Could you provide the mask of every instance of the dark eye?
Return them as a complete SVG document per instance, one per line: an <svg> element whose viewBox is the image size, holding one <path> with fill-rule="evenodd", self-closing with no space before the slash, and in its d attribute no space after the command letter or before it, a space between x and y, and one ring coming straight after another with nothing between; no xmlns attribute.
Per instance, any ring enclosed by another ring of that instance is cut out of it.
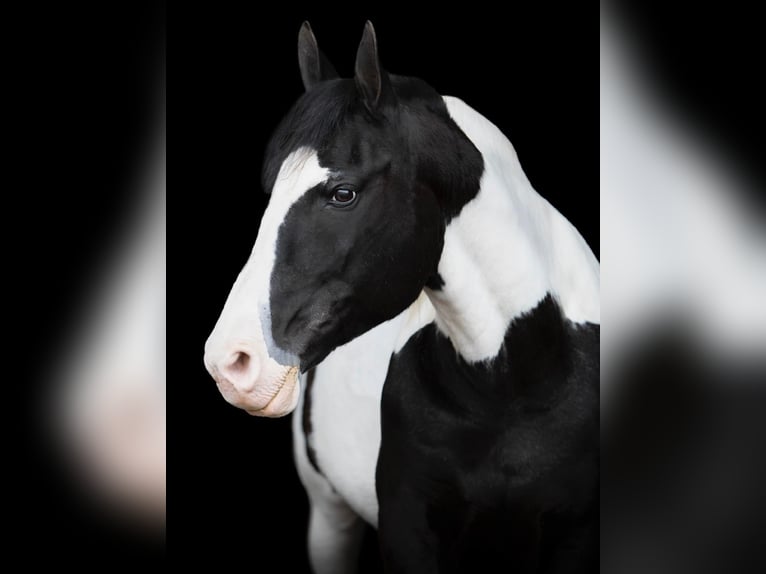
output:
<svg viewBox="0 0 766 574"><path fill-rule="evenodd" d="M346 206L351 204L355 200L356 196L356 192L353 190L345 188L338 188L333 191L332 199L332 203L339 206Z"/></svg>

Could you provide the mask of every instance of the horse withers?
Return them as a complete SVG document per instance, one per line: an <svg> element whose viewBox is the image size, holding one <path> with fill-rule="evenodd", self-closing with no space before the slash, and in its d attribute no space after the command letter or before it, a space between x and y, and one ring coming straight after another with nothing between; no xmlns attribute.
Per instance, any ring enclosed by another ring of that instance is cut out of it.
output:
<svg viewBox="0 0 766 574"><path fill-rule="evenodd" d="M391 75L380 67L375 32L368 22L357 53L354 79L341 79L319 48L310 27L304 23L299 35L299 66L306 90L279 125L268 146L263 168L263 187L271 193L251 257L240 274L206 346L205 363L227 401L257 416L281 416L300 409L293 421L296 466L310 499L309 552L315 572L353 572L364 522L378 527L383 567L390 572L473 572L477 571L556 572L589 571L597 565L599 313L599 263L577 230L532 188L509 141L494 125L457 98L442 97L421 79Z"/></svg>

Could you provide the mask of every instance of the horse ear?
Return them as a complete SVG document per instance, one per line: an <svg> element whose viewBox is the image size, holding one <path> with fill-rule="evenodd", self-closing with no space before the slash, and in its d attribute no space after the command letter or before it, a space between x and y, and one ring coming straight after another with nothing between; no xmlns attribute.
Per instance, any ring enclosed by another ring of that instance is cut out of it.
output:
<svg viewBox="0 0 766 574"><path fill-rule="evenodd" d="M391 91L390 80L385 70L381 69L378 53L376 34L372 24L368 19L366 23L362 38L357 53L355 67L355 82L367 108L371 111L377 110Z"/></svg>
<svg viewBox="0 0 766 574"><path fill-rule="evenodd" d="M310 25L306 20L302 25L299 33L298 44L298 56L301 75L305 89L308 91L318 83L322 81L334 79L339 77L335 69L326 57L319 49L317 42Z"/></svg>

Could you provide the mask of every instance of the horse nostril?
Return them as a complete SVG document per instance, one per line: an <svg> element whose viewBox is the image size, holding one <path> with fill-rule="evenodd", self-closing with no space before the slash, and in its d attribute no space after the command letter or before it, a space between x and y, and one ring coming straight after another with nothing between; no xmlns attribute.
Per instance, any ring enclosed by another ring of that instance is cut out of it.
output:
<svg viewBox="0 0 766 574"><path fill-rule="evenodd" d="M250 362L250 356L246 353L241 351L236 353L233 362L231 362L227 369L229 371L233 374L240 375L245 373L248 369Z"/></svg>
<svg viewBox="0 0 766 574"><path fill-rule="evenodd" d="M223 362L219 370L221 376L240 391L249 392L254 386L260 370L256 357L245 351L241 350L233 352L225 362Z"/></svg>

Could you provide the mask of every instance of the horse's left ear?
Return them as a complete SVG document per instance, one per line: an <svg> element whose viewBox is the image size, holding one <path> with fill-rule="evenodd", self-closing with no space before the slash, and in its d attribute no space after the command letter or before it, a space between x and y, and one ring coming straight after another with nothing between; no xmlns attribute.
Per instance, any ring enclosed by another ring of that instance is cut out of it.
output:
<svg viewBox="0 0 766 574"><path fill-rule="evenodd" d="M305 21L302 25L299 33L298 46L298 56L301 75L305 89L308 91L318 83L322 81L339 78L338 74L333 66L319 48L315 37L308 21Z"/></svg>
<svg viewBox="0 0 766 574"><path fill-rule="evenodd" d="M378 110L387 98L393 93L387 72L381 68L378 53L376 34L371 22L367 21L357 53L355 68L355 82L367 108L372 112Z"/></svg>

